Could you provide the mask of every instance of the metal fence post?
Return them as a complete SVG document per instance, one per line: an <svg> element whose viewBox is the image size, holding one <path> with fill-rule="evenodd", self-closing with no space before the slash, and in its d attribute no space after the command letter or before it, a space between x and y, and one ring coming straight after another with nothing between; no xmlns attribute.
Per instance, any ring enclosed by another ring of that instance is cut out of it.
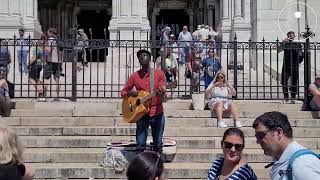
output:
<svg viewBox="0 0 320 180"><path fill-rule="evenodd" d="M233 66L234 80L234 87L236 91L236 96L235 94L234 98L237 99L237 74L238 69L237 50L237 36L235 33L233 44L234 62L233 60L234 64Z"/></svg>
<svg viewBox="0 0 320 180"><path fill-rule="evenodd" d="M310 96L309 98L308 88L311 83L311 63L310 58L311 54L310 49L310 41L309 37L310 37L312 32L310 32L310 30L309 26L306 26L306 32L305 37L306 35L306 41L304 49L304 55L305 60L304 61L304 105L305 109L303 110L309 110L308 108L311 100Z"/></svg>
<svg viewBox="0 0 320 180"><path fill-rule="evenodd" d="M71 101L76 101L77 99L77 64L78 54L76 49L77 43L77 28L74 28L74 31L72 39L72 50L73 54L72 69L72 90Z"/></svg>

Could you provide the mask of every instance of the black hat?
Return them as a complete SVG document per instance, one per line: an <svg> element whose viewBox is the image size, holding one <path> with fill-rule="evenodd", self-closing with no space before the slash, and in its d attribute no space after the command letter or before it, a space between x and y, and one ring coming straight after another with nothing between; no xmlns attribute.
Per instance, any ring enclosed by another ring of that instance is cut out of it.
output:
<svg viewBox="0 0 320 180"><path fill-rule="evenodd" d="M148 50L142 49L138 51L137 54L138 59L142 53L146 53L147 54L151 57L151 54Z"/></svg>

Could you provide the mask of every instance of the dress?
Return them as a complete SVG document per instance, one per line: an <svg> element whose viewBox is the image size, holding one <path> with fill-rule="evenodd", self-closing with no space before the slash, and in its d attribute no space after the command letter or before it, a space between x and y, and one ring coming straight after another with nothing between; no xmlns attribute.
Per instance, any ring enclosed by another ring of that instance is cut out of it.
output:
<svg viewBox="0 0 320 180"><path fill-rule="evenodd" d="M222 87L213 87L213 83L210 83L208 89L212 89L211 92L211 99L208 105L211 110L213 110L217 102L221 101L222 103L223 101L223 110L227 110L229 107L230 102L228 98L229 92L229 88L224 86Z"/></svg>

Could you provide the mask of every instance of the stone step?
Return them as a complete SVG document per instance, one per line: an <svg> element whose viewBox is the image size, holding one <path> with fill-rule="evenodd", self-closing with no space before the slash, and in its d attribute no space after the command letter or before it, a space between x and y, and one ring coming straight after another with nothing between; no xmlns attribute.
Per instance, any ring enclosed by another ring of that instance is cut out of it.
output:
<svg viewBox="0 0 320 180"><path fill-rule="evenodd" d="M88 117L5 117L1 121L9 125L14 126L33 126L31 127L40 126L56 126L57 124L63 126L128 126L129 124L124 121L122 117L94 117L96 118ZM217 122L216 118L211 117L205 118L170 118L166 117L166 127L182 126L185 127L208 127L217 126ZM320 119L291 119L290 122L292 127L304 127L313 128L320 127ZM239 119L244 127L252 127L252 123L254 122L255 118L241 118ZM233 126L233 120L229 118L223 118L227 125Z"/></svg>
<svg viewBox="0 0 320 180"><path fill-rule="evenodd" d="M62 149L56 148L29 148L24 150L24 162L31 163L94 163L99 163L102 159L105 148L66 148ZM208 163L217 158L223 156L223 153L221 149L177 149L176 155L165 155L168 157L165 159L170 159L171 162L176 162L180 163L184 162L203 163ZM242 156L250 163L267 163L272 162L272 158L263 154L263 150L259 149L244 149ZM132 151L131 152L127 152L127 154L130 158L137 153ZM320 149L317 149L313 152L320 152Z"/></svg>
<svg viewBox="0 0 320 180"><path fill-rule="evenodd" d="M67 109L103 109L107 111L112 110L121 109L122 99L115 99L111 100L111 99L106 100L100 99L78 99L79 102L72 102L68 101L58 102L34 102L28 101L16 100L16 109L48 109L52 110ZM280 100L268 100L264 101L250 100L233 100L240 108L245 107L242 109L248 108L252 108L257 106L257 104L264 109L266 108L271 109L271 108L279 110L299 110L303 102L297 101L296 104L282 104ZM186 110L192 107L192 99L185 100L175 99L168 99L164 104L164 109L181 110Z"/></svg>
<svg viewBox="0 0 320 180"><path fill-rule="evenodd" d="M89 109L54 109L56 110L48 109L14 109L11 114L11 117L69 117L73 116L80 117L112 117L121 115L121 110ZM203 117L216 117L214 112L213 114L210 110L165 110L166 117L175 117L179 118L184 117L192 117L196 118ZM281 111L288 115L289 119L297 118L298 119L312 119L319 118L319 111L294 111ZM238 110L240 117L251 118L255 118L264 113L257 104L256 107L252 109L245 109L242 106L238 106L241 110ZM229 117L231 113L224 113L225 117ZM276 108L273 110L277 110Z"/></svg>
<svg viewBox="0 0 320 180"><path fill-rule="evenodd" d="M24 162L31 163L86 163L99 163L102 159L105 148L28 148L24 150ZM186 162L195 162L199 163L212 162L212 160L222 156L223 154L222 149L178 149L174 157L167 157L174 161L179 163ZM267 163L272 161L272 158L267 156L263 154L263 150L259 149L243 149L243 156L247 162L254 163L260 163L264 162ZM320 149L312 151L316 152L320 152ZM130 155L132 156L136 154L134 151Z"/></svg>
<svg viewBox="0 0 320 180"><path fill-rule="evenodd" d="M103 178L112 179L121 179L125 178L125 171L116 173L110 168L105 168L99 167L98 163L31 163L36 169L36 174L35 178L44 178L48 179L61 178L71 178L69 179L78 178L84 178L93 177L99 179ZM165 169L164 174L164 178L181 179L195 179L199 178L203 179L207 178L208 171L211 166L211 163L165 163L164 167ZM267 164L265 163L248 163L253 169L259 179L265 179L269 178L269 170L267 170L263 167Z"/></svg>
<svg viewBox="0 0 320 180"><path fill-rule="evenodd" d="M27 148L102 148L106 147L108 143L113 142L119 142L126 141L135 140L135 136L73 136L53 136L20 136L22 144ZM166 136L164 137L174 139L177 143L177 148L196 149L220 149L222 137L186 137L170 137ZM296 141L300 143L307 148L316 149L320 149L320 138L311 138L295 138ZM247 137L245 140L247 149L259 149L260 145L256 144L256 139L253 137ZM152 139L150 136L148 139Z"/></svg>
<svg viewBox="0 0 320 180"><path fill-rule="evenodd" d="M36 136L46 136L50 135L55 136L63 136L67 135L79 136L77 135L84 136L92 135L101 136L121 136L136 135L136 127L132 126L120 126L116 127L112 126L67 126L69 127L61 126L52 126L48 127L44 126L30 127L21 126L17 126L13 128L19 136L29 136L27 135ZM166 127L164 131L164 136L179 137L215 137L222 137L222 136L226 129L222 128L214 127ZM296 137L309 138L316 137L320 137L320 128L309 128L309 129L297 127L298 128L293 128L293 136ZM243 127L242 129L245 135L250 137L254 137L254 129L249 127ZM151 133L151 129L149 129L149 133Z"/></svg>

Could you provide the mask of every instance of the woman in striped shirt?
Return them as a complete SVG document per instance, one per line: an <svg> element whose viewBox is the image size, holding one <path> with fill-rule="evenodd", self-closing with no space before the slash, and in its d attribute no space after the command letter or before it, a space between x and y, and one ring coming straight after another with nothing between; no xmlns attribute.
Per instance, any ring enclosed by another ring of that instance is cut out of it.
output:
<svg viewBox="0 0 320 180"><path fill-rule="evenodd" d="M241 156L245 141L243 132L237 128L229 128L224 132L223 138L221 142L221 146L223 151L224 157L219 158L214 161L209 171L208 176L208 180L256 180L257 178L255 174L252 169Z"/></svg>

